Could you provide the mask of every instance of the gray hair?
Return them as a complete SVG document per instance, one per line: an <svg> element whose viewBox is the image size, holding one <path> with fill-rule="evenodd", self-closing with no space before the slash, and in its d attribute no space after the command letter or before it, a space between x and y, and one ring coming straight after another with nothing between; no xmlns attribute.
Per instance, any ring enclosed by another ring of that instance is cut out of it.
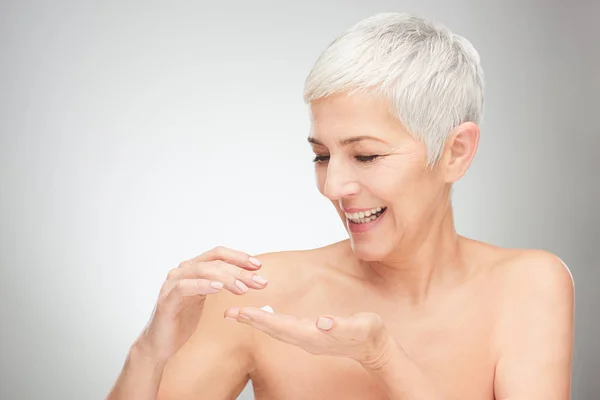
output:
<svg viewBox="0 0 600 400"><path fill-rule="evenodd" d="M467 121L479 124L483 114L483 71L481 67L479 54L468 40L453 33L445 27L407 13L381 13L360 21L335 39L318 58L305 82L304 99L306 103L340 92L368 92L383 96L390 105L391 111L408 130L427 146L429 167L439 161L447 137L456 126Z"/></svg>

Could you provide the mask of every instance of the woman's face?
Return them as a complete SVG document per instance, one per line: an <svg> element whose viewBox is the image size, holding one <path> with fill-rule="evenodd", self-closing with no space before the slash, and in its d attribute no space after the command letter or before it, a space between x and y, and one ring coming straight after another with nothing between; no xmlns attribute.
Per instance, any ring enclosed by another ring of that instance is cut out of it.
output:
<svg viewBox="0 0 600 400"><path fill-rule="evenodd" d="M340 94L312 102L310 106L312 129L309 139L315 155L315 173L319 191L334 204L348 231L355 254L361 259L368 261L383 261L395 251L414 246L424 239L429 231L437 211L444 207L446 183L439 172L429 170L426 165L426 148L409 133L389 112L385 102L370 96Z"/></svg>

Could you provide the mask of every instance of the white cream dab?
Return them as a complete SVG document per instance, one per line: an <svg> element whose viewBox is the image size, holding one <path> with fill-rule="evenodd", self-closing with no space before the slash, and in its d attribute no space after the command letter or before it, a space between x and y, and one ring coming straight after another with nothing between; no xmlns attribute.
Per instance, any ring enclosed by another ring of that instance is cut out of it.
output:
<svg viewBox="0 0 600 400"><path fill-rule="evenodd" d="M262 307L261 308L261 309L270 313L274 313L273 309L270 306L266 305Z"/></svg>

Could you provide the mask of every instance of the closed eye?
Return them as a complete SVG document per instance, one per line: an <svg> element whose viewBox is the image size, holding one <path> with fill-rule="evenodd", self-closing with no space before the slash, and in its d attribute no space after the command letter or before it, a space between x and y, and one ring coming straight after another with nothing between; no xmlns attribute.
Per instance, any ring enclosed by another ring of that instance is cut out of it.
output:
<svg viewBox="0 0 600 400"><path fill-rule="evenodd" d="M327 163L329 160L330 156L318 155L317 154L313 160L313 162L323 164Z"/></svg>
<svg viewBox="0 0 600 400"><path fill-rule="evenodd" d="M369 156L355 156L355 159L360 162L365 163L371 162L378 158L380 156L378 155L371 155Z"/></svg>
<svg viewBox="0 0 600 400"><path fill-rule="evenodd" d="M379 157L381 156L378 155L371 155L367 156L356 156L354 157L358 162L363 163L367 163L372 162ZM313 162L321 164L325 164L329 161L330 157L331 156L325 155L316 155L313 160Z"/></svg>

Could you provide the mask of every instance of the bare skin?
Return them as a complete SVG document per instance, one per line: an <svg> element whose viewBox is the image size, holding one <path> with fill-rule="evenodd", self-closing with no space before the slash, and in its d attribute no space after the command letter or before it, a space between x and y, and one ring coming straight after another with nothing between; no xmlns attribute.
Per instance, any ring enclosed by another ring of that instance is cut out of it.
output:
<svg viewBox="0 0 600 400"><path fill-rule="evenodd" d="M369 273L356 268L346 268L353 265L349 244L345 242L306 254L306 261L294 268L305 270L301 272L302 279L296 290L296 296L289 298L275 294L273 301L268 298L269 288L257 295L272 304L275 310L288 314L305 316L315 319L325 312L342 316L351 315L359 311L373 311L380 315L395 339L441 390L451 398L492 398L493 369L497 356L492 338L496 303L492 299L491 267L471 266L470 271L422 301L415 302L409 298L386 293L375 283ZM258 399L322 399L333 398L356 399L386 399L385 395L361 366L350 360L314 356L277 342L266 336L256 336L255 370L251 375ZM282 273L283 284L290 285L289 279ZM474 246L471 242L464 246ZM478 251L474 248L465 251Z"/></svg>
<svg viewBox="0 0 600 400"><path fill-rule="evenodd" d="M515 344L510 333L516 331L525 338L528 331L537 334L536 321L528 318L523 304L542 292L534 280L547 280L547 286L562 285L566 298L571 286L569 273L557 259L546 252L502 249L461 237L461 254L470 261L464 271L449 277L444 288L436 289L425 299L418 301L383 290L368 272L361 270L353 258L348 241L309 251L294 251L261 255L261 274L269 279L269 286L260 291L250 291L242 297L223 292L207 303L205 313L212 316L208 329L199 329L194 337L168 365L164 375L159 399L234 399L251 378L257 400L282 399L388 399L375 380L360 364L348 359L314 355L236 322L222 320L223 306L272 306L275 312L315 319L326 312L344 316L367 310L379 313L395 338L436 387L450 399L504 399L502 389L510 390L495 374L499 361ZM571 305L567 302L553 311L561 311L558 336L564 336L564 346L537 361L523 364L524 369L540 369L545 362L557 366L546 370L545 384L553 383L551 398L568 399L570 356L570 334ZM233 359L245 362L223 360L216 351L208 351L223 335L236 337L226 347L237 349ZM552 350L554 336L550 335L546 342L538 343L540 350ZM207 371L225 362L232 370L217 367L213 375ZM535 347L528 350L535 356Z"/></svg>
<svg viewBox="0 0 600 400"><path fill-rule="evenodd" d="M463 237L455 231L450 196L451 186L465 174L474 156L480 134L477 125L464 122L450 134L436 168L426 167L426 147L404 129L382 100L367 96L346 96L341 94L311 103L312 130L309 139L316 157L315 176L319 192L330 200L345 225L349 239L313 250L280 252L258 255L261 266L252 266L248 254L229 249L206 252L172 270L162 289L154 316L132 347L125 366L108 400L235 399L251 378L258 400L291 399L493 400L569 400L573 326L574 289L571 275L558 256L539 250L504 249ZM384 212L368 224L352 222L359 211L378 207ZM258 310L267 304L276 311L272 314ZM269 282L259 284L252 279L259 274ZM236 278L246 283L244 291L235 285ZM208 286L216 281L224 284L220 290ZM320 324L324 317L332 324L326 327Z"/></svg>

